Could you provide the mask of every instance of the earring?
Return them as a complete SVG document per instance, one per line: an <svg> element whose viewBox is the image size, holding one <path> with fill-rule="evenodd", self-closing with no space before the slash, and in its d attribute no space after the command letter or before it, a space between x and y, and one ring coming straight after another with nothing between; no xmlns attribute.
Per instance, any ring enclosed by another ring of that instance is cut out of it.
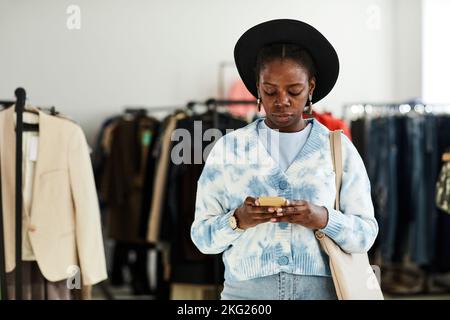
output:
<svg viewBox="0 0 450 320"><path fill-rule="evenodd" d="M257 99L257 104L258 112L262 111L261 110L261 99L259 96Z"/></svg>
<svg viewBox="0 0 450 320"><path fill-rule="evenodd" d="M312 98L312 94L310 94L309 97L309 106L307 112L307 114L312 115L313 107Z"/></svg>

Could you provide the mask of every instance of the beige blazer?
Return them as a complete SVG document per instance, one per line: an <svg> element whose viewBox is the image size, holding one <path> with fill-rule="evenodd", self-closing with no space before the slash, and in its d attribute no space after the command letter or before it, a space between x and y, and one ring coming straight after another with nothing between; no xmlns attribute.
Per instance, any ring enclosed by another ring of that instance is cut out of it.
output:
<svg viewBox="0 0 450 320"><path fill-rule="evenodd" d="M82 285L92 285L107 278L99 208L90 158L86 139L80 127L71 121L46 114L36 109L39 113L39 146L34 179L31 212L24 212L24 216L28 215L31 219L22 220L27 224L31 245L42 274L50 281L58 281L72 277L75 265L81 272ZM4 230L6 265L6 272L12 271L15 267L15 146L14 106L0 112L0 145L1 177L3 201Z"/></svg>

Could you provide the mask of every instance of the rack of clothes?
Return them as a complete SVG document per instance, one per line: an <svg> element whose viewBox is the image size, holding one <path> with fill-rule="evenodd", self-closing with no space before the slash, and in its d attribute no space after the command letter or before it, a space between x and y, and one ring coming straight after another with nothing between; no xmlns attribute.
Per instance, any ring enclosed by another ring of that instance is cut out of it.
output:
<svg viewBox="0 0 450 320"><path fill-rule="evenodd" d="M372 197L380 229L378 238L371 251L371 259L382 267L382 279L381 284L384 292L392 294L416 294L449 292L450 286L438 282L440 275L450 272L450 227L450 215L439 209L436 204L436 187L439 172L443 164L442 157L450 146L450 106L425 104L418 101L404 103L378 104L350 104L345 106L344 114L349 121L354 144L364 160L372 186Z"/></svg>
<svg viewBox="0 0 450 320"><path fill-rule="evenodd" d="M145 239L148 214L151 198L147 199L148 195L152 193L154 172L156 163L152 153L158 132L160 121L153 117L147 115L148 111L144 106L134 107L130 106L125 109L123 114L114 116L108 119L103 123L94 148L93 161L94 174L104 221L106 237L115 241L112 256L112 266L110 284L115 285L122 285L124 281L124 267L129 266L133 291L136 295L152 293L147 274L147 252L155 248L154 244L148 243ZM176 109L174 106L164 108L155 108L156 111L164 111Z"/></svg>
<svg viewBox="0 0 450 320"><path fill-rule="evenodd" d="M0 215L1 225L0 232L2 299L90 299L91 286L106 278L106 271L98 205L88 148L84 135L80 127L62 115L53 108L38 108L26 103L26 91L19 87L15 92L17 99L14 104L0 111L0 186Z"/></svg>

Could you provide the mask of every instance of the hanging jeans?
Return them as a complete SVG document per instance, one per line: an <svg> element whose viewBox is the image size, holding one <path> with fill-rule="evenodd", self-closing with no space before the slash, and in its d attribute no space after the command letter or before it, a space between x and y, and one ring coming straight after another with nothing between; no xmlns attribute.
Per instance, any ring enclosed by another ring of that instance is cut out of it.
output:
<svg viewBox="0 0 450 320"><path fill-rule="evenodd" d="M410 145L409 136L407 132L407 118L404 116L399 116L395 118L396 134L398 143L397 148L398 152L397 157L397 198L398 204L397 209L396 228L395 233L394 250L392 258L392 262L398 263L403 261L403 258L409 249L409 234L412 217L412 209L410 188L411 184L411 170Z"/></svg>
<svg viewBox="0 0 450 320"><path fill-rule="evenodd" d="M368 169L372 187L372 196L380 232L378 239L378 246L381 250L383 258L387 261L391 261L394 250L397 224L397 140L395 119L391 117L376 118L370 123L368 141L368 154L369 164Z"/></svg>
<svg viewBox="0 0 450 320"><path fill-rule="evenodd" d="M429 215L426 210L425 167L424 159L425 155L425 121L424 117L411 117L407 119L408 148L409 157L411 161L411 171L410 197L412 208L412 222L410 236L410 253L412 261L419 265L427 265L430 260L430 252L427 250L428 246L429 236L427 228Z"/></svg>
<svg viewBox="0 0 450 320"><path fill-rule="evenodd" d="M439 169L438 164L440 160L437 137L437 118L434 114L425 116L424 131L424 163L425 197L426 209L425 207L426 217L425 224L423 228L425 235L426 242L424 244L424 250L427 254L426 265L422 266L432 266L433 264L436 243L435 241L436 237L437 209L435 202L436 190L436 183Z"/></svg>
<svg viewBox="0 0 450 320"><path fill-rule="evenodd" d="M242 281L232 281L226 280L224 284L224 288L221 295L221 300L337 300L332 277L298 275L282 272L274 275Z"/></svg>

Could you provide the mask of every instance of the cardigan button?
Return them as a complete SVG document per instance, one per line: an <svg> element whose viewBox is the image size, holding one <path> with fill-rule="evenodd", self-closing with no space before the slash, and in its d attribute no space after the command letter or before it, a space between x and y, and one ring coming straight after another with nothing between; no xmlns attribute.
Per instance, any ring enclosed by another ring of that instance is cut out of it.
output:
<svg viewBox="0 0 450 320"><path fill-rule="evenodd" d="M289 262L289 260L287 256L282 256L280 257L279 257L277 262L278 262L279 265L287 265Z"/></svg>
<svg viewBox="0 0 450 320"><path fill-rule="evenodd" d="M286 189L288 187L288 183L285 181L283 180L279 182L279 188L282 190Z"/></svg>

